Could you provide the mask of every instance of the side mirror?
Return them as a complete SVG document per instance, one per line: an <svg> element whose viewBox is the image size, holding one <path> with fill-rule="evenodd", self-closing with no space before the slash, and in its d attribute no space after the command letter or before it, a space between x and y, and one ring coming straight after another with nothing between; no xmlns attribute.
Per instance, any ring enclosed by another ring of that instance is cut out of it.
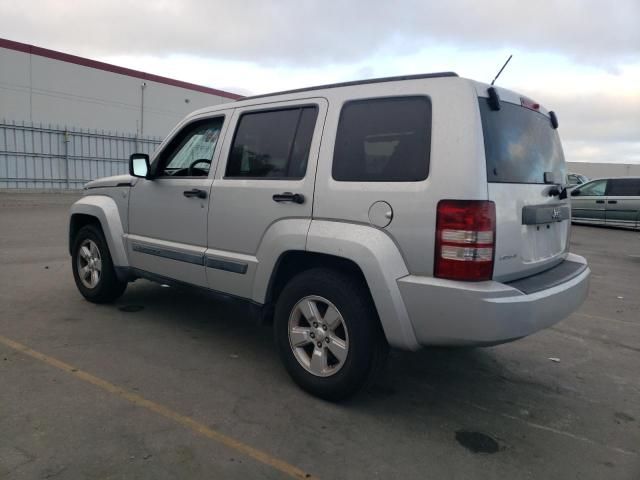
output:
<svg viewBox="0 0 640 480"><path fill-rule="evenodd" d="M571 196L578 196L580 195L580 191L578 190L574 190L572 191L571 192Z"/></svg>
<svg viewBox="0 0 640 480"><path fill-rule="evenodd" d="M129 171L130 175L140 178L147 178L150 170L149 155L142 153L135 153L130 156L129 163Z"/></svg>

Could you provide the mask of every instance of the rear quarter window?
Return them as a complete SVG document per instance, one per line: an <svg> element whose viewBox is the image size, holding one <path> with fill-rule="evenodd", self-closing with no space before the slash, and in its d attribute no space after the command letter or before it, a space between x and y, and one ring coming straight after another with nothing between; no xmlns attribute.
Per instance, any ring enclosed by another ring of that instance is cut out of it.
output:
<svg viewBox="0 0 640 480"><path fill-rule="evenodd" d="M377 182L405 182L420 181L427 178L429 169L431 133L431 103L429 97L411 96L360 100L348 102L342 108L337 133L333 159L332 176L338 181Z"/></svg>

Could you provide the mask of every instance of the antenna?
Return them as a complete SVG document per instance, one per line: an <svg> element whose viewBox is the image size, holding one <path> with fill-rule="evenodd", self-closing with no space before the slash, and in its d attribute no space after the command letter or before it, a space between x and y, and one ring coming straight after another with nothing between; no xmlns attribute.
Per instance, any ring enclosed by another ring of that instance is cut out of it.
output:
<svg viewBox="0 0 640 480"><path fill-rule="evenodd" d="M495 82L500 75L503 71L511 59L513 55L509 55L508 59L506 61L493 80L492 79L491 85L494 85Z"/></svg>

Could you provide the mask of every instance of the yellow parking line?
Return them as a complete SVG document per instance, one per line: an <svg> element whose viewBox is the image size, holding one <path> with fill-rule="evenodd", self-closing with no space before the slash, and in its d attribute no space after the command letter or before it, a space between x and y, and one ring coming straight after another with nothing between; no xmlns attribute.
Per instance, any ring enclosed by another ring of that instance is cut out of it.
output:
<svg viewBox="0 0 640 480"><path fill-rule="evenodd" d="M201 435L239 452L296 479L310 479L315 478L298 468L269 454L210 428L189 417L179 414L164 406L149 400L143 397L79 369L69 364L34 350L20 343L0 335L0 342L8 347L66 372L82 380L120 397L140 407L145 408L182 425Z"/></svg>

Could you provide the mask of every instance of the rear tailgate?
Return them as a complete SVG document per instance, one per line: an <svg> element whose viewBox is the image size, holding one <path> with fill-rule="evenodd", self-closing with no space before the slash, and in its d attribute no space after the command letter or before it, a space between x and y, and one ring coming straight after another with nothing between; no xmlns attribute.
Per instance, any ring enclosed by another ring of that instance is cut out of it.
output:
<svg viewBox="0 0 640 480"><path fill-rule="evenodd" d="M562 184L566 177L565 162L557 130L553 128L547 112L532 101L508 91L500 90L500 110L492 109L487 98L479 97L479 104L483 130L487 168L488 198L494 202L496 207L496 237L493 279L500 281L509 281L536 274L559 263L567 256L570 226L570 208L568 199L550 195L551 190L558 187L545 182L545 172Z"/></svg>
<svg viewBox="0 0 640 480"><path fill-rule="evenodd" d="M566 200L559 201L557 197L549 197L545 192L548 188L535 185L489 184L489 198L495 202L497 223L494 268L494 279L500 281L509 281L535 274L556 264L564 259L568 250L568 240L570 225L570 208Z"/></svg>

